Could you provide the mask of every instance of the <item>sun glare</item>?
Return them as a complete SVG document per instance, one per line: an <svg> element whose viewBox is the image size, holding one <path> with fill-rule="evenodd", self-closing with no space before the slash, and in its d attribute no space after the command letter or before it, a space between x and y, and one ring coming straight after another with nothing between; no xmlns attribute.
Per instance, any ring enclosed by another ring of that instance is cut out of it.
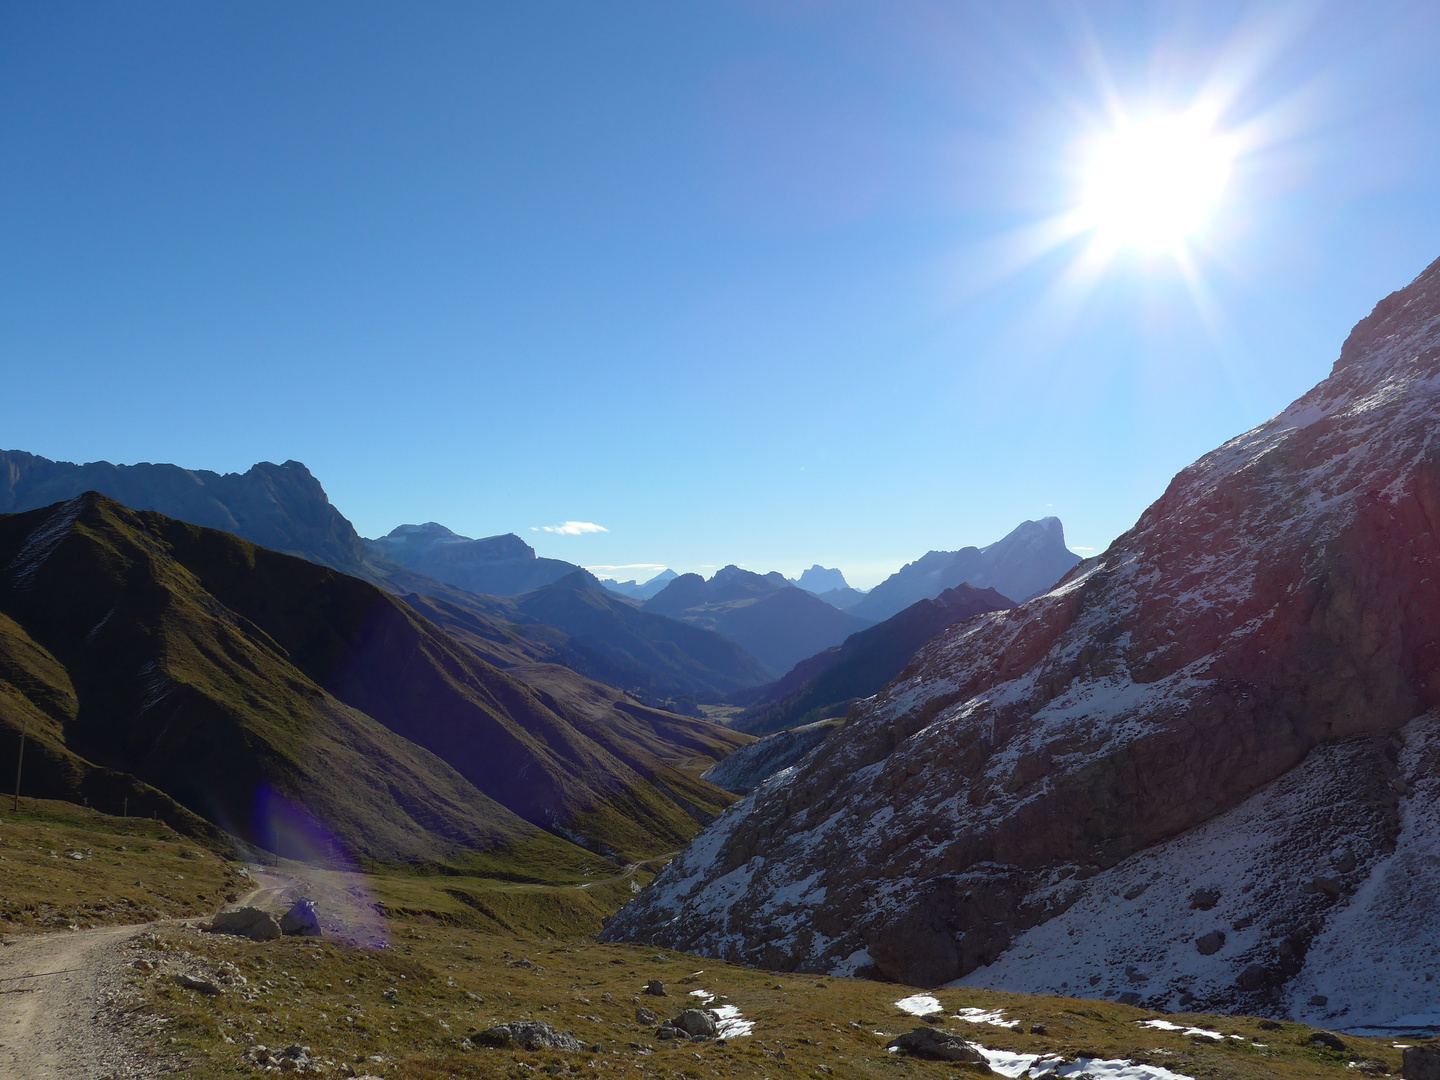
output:
<svg viewBox="0 0 1440 1080"><path fill-rule="evenodd" d="M1230 174L1233 153L1227 140L1204 123L1184 115L1159 117L1141 122L1123 124L1096 144L1086 170L1080 208L1085 224L1105 246L1147 249L1174 249L1201 230L1224 189Z"/></svg>

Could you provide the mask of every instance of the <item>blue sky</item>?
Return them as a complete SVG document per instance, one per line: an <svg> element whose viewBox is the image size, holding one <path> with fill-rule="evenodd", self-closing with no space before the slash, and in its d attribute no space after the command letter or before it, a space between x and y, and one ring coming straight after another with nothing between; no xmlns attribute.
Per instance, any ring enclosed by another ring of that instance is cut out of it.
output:
<svg viewBox="0 0 1440 1080"><path fill-rule="evenodd" d="M1275 412L1326 374L1351 324L1440 253L1440 16L1432 4L757 3L226 4L4 5L0 23L0 444L66 460L161 461L232 472L260 460L303 460L365 536L431 519L473 536L515 530L545 554L591 565L710 569L730 562L794 574L817 560L865 587L925 550L991 542L1024 518L1058 514L1073 547L1103 549L1193 458ZM1048 247L1033 240L1077 199L1079 162L1116 114L1183 109L1213 100L1219 129L1243 134L1244 149L1183 270L1168 254L1125 251L1096 263L1082 235ZM605 532L535 532L568 521L598 523Z"/></svg>

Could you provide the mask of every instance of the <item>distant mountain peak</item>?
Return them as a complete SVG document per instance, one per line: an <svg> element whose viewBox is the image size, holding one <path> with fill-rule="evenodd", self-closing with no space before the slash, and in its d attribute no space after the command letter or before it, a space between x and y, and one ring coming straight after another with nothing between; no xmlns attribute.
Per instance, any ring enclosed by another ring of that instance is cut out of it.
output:
<svg viewBox="0 0 1440 1080"><path fill-rule="evenodd" d="M396 539L412 537L424 537L441 539L470 540L470 537L463 536L436 522L431 521L423 524L405 524L398 526L386 535L385 539Z"/></svg>
<svg viewBox="0 0 1440 1080"><path fill-rule="evenodd" d="M849 585L839 568L824 568L817 563L803 573L795 583L801 589L819 595L838 589L848 589Z"/></svg>

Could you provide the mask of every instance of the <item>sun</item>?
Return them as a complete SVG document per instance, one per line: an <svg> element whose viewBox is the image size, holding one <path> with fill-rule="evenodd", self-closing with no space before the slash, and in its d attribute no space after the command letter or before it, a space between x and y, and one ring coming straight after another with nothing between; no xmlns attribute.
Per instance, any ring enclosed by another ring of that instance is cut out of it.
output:
<svg viewBox="0 0 1440 1080"><path fill-rule="evenodd" d="M1146 250L1177 249L1195 236L1207 222L1229 179L1234 155L1229 140L1200 119L1184 114L1154 117L1140 122L1123 122L1095 143L1085 172L1079 208L1083 227L1093 232L1096 241L1109 248L1131 247Z"/></svg>

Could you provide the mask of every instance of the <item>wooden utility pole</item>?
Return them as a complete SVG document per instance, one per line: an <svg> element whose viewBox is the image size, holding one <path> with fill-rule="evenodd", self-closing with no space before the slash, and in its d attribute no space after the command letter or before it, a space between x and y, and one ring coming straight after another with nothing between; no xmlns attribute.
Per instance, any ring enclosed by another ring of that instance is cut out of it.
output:
<svg viewBox="0 0 1440 1080"><path fill-rule="evenodd" d="M19 747L19 753L17 759L17 767L13 805L13 812L18 813L23 759L23 754L28 726L28 720L22 723L22 732Z"/></svg>

